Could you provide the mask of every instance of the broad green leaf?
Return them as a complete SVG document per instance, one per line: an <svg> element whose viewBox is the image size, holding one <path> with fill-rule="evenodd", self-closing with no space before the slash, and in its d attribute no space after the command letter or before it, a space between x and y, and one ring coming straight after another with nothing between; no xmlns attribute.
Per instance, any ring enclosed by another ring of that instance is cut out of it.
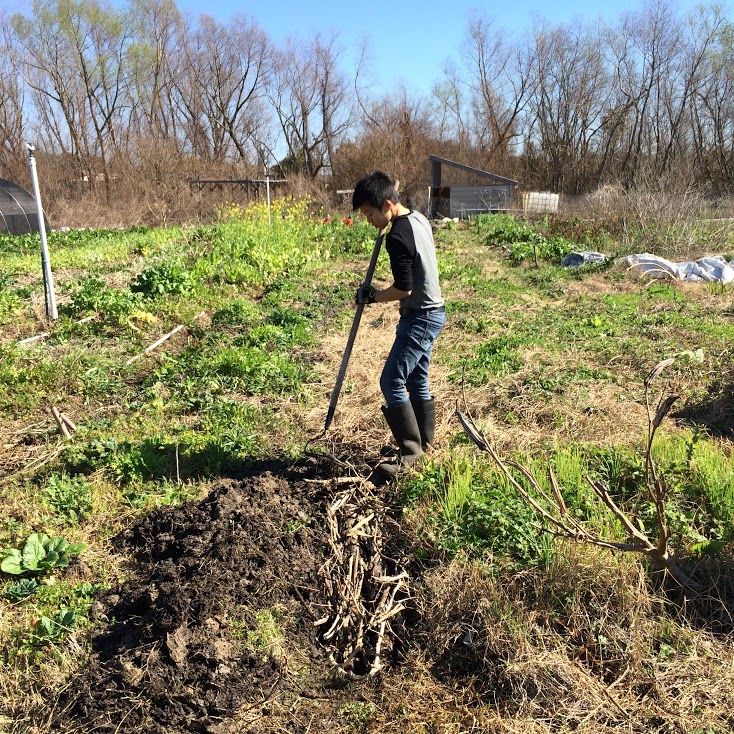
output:
<svg viewBox="0 0 734 734"><path fill-rule="evenodd" d="M692 553L700 557L703 557L715 554L724 548L727 542L720 540L709 540L697 543L691 545L691 549Z"/></svg>
<svg viewBox="0 0 734 734"><path fill-rule="evenodd" d="M45 567L52 568L58 564L59 559L62 555L54 551L49 551L40 563L39 565L43 565Z"/></svg>
<svg viewBox="0 0 734 734"><path fill-rule="evenodd" d="M54 616L54 621L59 625L65 628L71 628L75 623L75 611L68 609L63 609Z"/></svg>
<svg viewBox="0 0 734 734"><path fill-rule="evenodd" d="M54 622L47 617L42 617L37 624L37 631L44 636L49 637L53 636L54 632Z"/></svg>
<svg viewBox="0 0 734 734"><path fill-rule="evenodd" d="M64 551L69 545L68 541L63 538L59 537L52 537L48 542L45 547L46 547L47 553L52 551L60 553Z"/></svg>
<svg viewBox="0 0 734 734"><path fill-rule="evenodd" d="M22 563L25 569L30 570L37 570L41 561L43 560L46 554L42 539L43 535L35 534L30 535L23 548L22 553Z"/></svg>
<svg viewBox="0 0 734 734"><path fill-rule="evenodd" d="M23 568L21 564L21 553L16 549L8 549L8 555L5 557L0 565L0 569L4 572L10 574L19 575L23 573Z"/></svg>

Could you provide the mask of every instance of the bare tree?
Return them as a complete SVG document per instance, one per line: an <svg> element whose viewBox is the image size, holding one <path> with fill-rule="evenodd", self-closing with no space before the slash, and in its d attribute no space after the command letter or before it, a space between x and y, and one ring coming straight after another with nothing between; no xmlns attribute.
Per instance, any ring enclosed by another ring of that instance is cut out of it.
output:
<svg viewBox="0 0 734 734"><path fill-rule="evenodd" d="M193 152L222 163L233 151L239 160L250 161L255 157L254 145L265 114L262 104L270 67L269 43L265 34L253 20L238 15L226 26L208 16L202 16L198 27L187 35L184 48L186 64L176 82L178 106L185 122L186 133L193 145Z"/></svg>
<svg viewBox="0 0 734 734"><path fill-rule="evenodd" d="M77 162L79 178L92 178L91 161L93 146L90 137L89 115L85 103L83 86L73 60L73 50L54 2L48 2L35 6L34 15L29 17L18 15L13 17L13 27L23 52L20 62L20 68L23 80L30 90L36 114L36 139L43 142L49 150L68 155Z"/></svg>
<svg viewBox="0 0 734 734"><path fill-rule="evenodd" d="M19 75L19 50L11 30L8 17L0 12L0 171L5 171L6 176L16 177L20 169L20 165L23 155L23 147L26 125L24 110L25 99Z"/></svg>
<svg viewBox="0 0 734 734"><path fill-rule="evenodd" d="M620 24L615 45L623 50L623 63L618 67L622 73L619 77L620 87L625 98L623 106L625 112L619 145L619 176L627 186L633 185L637 177L647 165L654 165L667 140L664 118L665 99L670 97L677 75L676 65L682 53L681 30L678 20L667 0L650 0L640 12L625 15Z"/></svg>
<svg viewBox="0 0 734 734"><path fill-rule="evenodd" d="M409 97L404 87L393 89L391 96L372 102L362 99L363 110L360 119L360 124L353 140L342 145L338 152L340 176L338 183L345 185L352 184L361 176L378 168L388 172L401 182L401 194L411 198L416 206L425 195L428 154L439 150L434 113L426 99L419 97Z"/></svg>
<svg viewBox="0 0 734 734"><path fill-rule="evenodd" d="M534 171L544 186L556 191L580 193L590 185L589 174L596 141L603 123L603 113L608 95L608 80L599 52L598 38L591 28L575 23L567 26L537 27L534 34L534 62L532 88L529 105L532 114L527 131L528 140L532 140L538 153Z"/></svg>
<svg viewBox="0 0 734 734"><path fill-rule="evenodd" d="M691 130L696 168L702 178L720 190L732 191L734 178L734 137L732 133L734 126L734 33L731 25L726 22L721 7L700 8L694 20L693 31L697 37L710 38L710 43L703 53L698 69L699 73L696 82L692 87L689 109Z"/></svg>
<svg viewBox="0 0 734 734"><path fill-rule="evenodd" d="M124 58L128 40L127 23L124 13L106 5L56 0L35 3L31 17L18 16L14 17L14 28L25 52L22 67L25 80L34 91L34 98L42 127L49 131L51 141L63 152L69 152L78 159L84 176L94 185L94 161L101 165L108 201L110 196L108 167L109 157L117 152L117 128L121 121L124 92Z"/></svg>
<svg viewBox="0 0 734 734"><path fill-rule="evenodd" d="M175 82L180 73L182 55L180 46L184 27L183 19L173 0L132 0L131 10L132 32L132 43L128 51L129 80L128 91L130 102L129 124L128 129L130 134L160 141L179 143L179 121L176 114L175 93Z"/></svg>
<svg viewBox="0 0 734 734"><path fill-rule="evenodd" d="M463 48L464 63L468 72L467 82L470 92L475 143L487 161L505 164L513 152L513 147L519 145L522 132L520 127L521 117L531 93L530 59L521 50L510 43L506 32L494 26L493 21L485 15L474 14L469 17Z"/></svg>
<svg viewBox="0 0 734 734"><path fill-rule="evenodd" d="M464 161L472 144L471 135L467 119L470 113L468 102L468 91L462 79L461 72L450 59L443 66L443 79L433 85L431 101L436 121L438 141L442 147L450 147L454 149L453 158Z"/></svg>
<svg viewBox="0 0 734 734"><path fill-rule="evenodd" d="M285 49L277 54L269 97L278 119L289 153L286 163L280 163L284 173L290 168L315 178L323 169L333 167L336 149L350 124L351 112L347 100L347 85L345 76L339 69L340 53L335 36L325 40L318 34L309 45L290 38Z"/></svg>

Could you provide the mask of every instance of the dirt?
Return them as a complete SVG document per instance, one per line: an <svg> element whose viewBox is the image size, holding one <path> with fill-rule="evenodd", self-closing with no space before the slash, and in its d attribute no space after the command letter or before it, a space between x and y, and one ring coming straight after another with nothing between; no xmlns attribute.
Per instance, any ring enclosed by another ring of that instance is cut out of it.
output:
<svg viewBox="0 0 734 734"><path fill-rule="evenodd" d="M93 636L91 661L68 688L57 710L66 711L56 724L65 732L211 732L217 734L236 730L259 731L256 722L274 701L321 698L330 674L326 654L316 639L313 622L321 599L319 572L328 549L323 510L329 484L308 482L309 478L323 477L332 469L315 460L299 467L270 469L266 466L252 477L224 481L201 502L153 511L115 540L116 549L132 557L134 574L122 587L111 590L94 604L93 615L102 626ZM314 731L336 730L328 708L321 707L323 719Z"/></svg>

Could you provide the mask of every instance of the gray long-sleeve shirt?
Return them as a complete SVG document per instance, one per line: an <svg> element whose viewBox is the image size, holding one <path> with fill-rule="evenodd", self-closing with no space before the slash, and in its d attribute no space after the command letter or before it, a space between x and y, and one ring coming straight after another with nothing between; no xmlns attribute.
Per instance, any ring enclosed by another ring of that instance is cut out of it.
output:
<svg viewBox="0 0 734 734"><path fill-rule="evenodd" d="M441 294L435 248L431 227L427 219L419 212L411 210L408 214L402 215L394 219L386 240L386 247L390 260L395 287L400 290L411 291L411 295L399 301L401 306L413 309L429 309L441 307L444 302Z"/></svg>

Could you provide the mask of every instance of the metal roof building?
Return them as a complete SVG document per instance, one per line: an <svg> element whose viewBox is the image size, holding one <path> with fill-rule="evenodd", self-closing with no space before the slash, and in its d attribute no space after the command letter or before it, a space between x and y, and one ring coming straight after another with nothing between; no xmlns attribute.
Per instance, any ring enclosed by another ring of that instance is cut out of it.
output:
<svg viewBox="0 0 734 734"><path fill-rule="evenodd" d="M512 208L514 188L518 181L437 156L429 155L430 171L430 190L429 217L440 217L463 218L483 212L493 212L504 211ZM470 174L470 179L478 179L481 181L473 185L447 186L442 185L442 170L445 166Z"/></svg>
<svg viewBox="0 0 734 734"><path fill-rule="evenodd" d="M0 179L0 233L18 235L39 231L37 209L35 198L27 191L21 187L7 180ZM47 230L49 229L48 221L44 212L44 223Z"/></svg>

